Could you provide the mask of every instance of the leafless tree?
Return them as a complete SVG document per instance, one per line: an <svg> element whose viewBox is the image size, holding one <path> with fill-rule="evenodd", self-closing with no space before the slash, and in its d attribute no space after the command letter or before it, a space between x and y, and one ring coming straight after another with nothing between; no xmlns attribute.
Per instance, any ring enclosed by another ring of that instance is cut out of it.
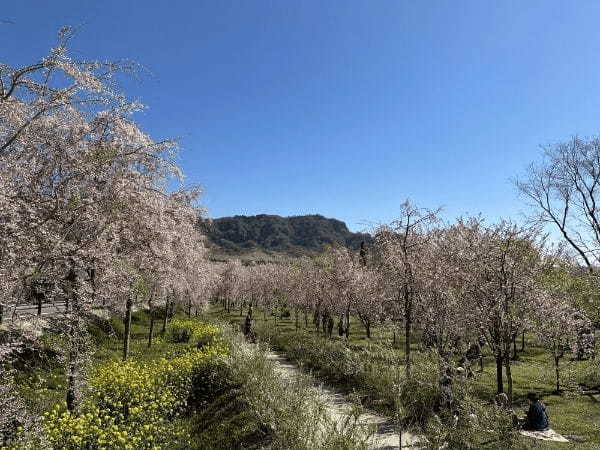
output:
<svg viewBox="0 0 600 450"><path fill-rule="evenodd" d="M598 209L600 205L600 138L584 139L575 136L570 141L544 147L544 158L540 163L530 165L526 176L516 181L516 185L520 192L527 197L535 211L533 218L543 223L549 223L556 227L564 239L574 250L581 261L591 273L595 273L600 261L600 215Z"/></svg>

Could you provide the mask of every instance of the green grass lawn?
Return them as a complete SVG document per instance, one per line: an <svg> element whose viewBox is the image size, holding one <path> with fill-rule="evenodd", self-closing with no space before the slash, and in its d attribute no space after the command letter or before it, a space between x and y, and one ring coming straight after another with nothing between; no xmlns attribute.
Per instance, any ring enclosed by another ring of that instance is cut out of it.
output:
<svg viewBox="0 0 600 450"><path fill-rule="evenodd" d="M39 414L47 410L53 405L64 400L66 395L66 379L63 365L58 358L58 354L54 349L64 347L61 336L46 334L43 339L44 344L32 355L25 355L19 359L16 368L16 379L21 392L31 409ZM107 320L99 319L92 322L89 327L92 349L90 362L87 370L91 372L100 364L113 360L121 360L123 352L123 321L116 319ZM170 352L177 351L179 345L163 342L160 338L162 322L156 321L155 326L155 334L156 338L151 348L147 346L149 323L149 315L144 311L139 311L133 314L129 358L143 360L150 360L166 355Z"/></svg>
<svg viewBox="0 0 600 450"><path fill-rule="evenodd" d="M241 399L240 393L233 389L218 396L212 403L205 405L203 409L177 420L190 432L192 447L198 449L231 448L260 448L261 442L265 435L256 419ZM62 340L60 336L48 334L44 338L47 343L40 351L19 360L16 380L20 391L31 411L39 415L51 409L54 404L64 401L66 394L66 379L63 365L58 359L58 354L51 348L60 348ZM150 318L146 311L136 311L132 317L132 323L129 359L148 361L181 353L188 348L186 343L179 344L162 341L162 320L155 321L153 346L148 349L148 337ZM88 372L93 372L95 368L109 361L121 361L123 353L123 321L117 318L108 320L100 319L92 321L88 328L90 332L92 351ZM181 312L175 317L186 317Z"/></svg>
<svg viewBox="0 0 600 450"><path fill-rule="evenodd" d="M567 437L572 443L550 443L524 438L524 444L534 448L548 449L562 448L600 449L600 392L584 394L574 389L568 390L560 395L554 393L554 370L549 355L541 348L537 346L531 337L527 337L524 351L519 353L519 360L514 362L512 367L515 410L519 416L523 415L527 406L526 394L530 391L540 392L547 406L552 428ZM349 343L353 351L360 352L372 343L390 343L392 339L392 332L389 328L373 327L372 338L368 340L362 324L355 318L351 318ZM482 400L492 402L496 392L496 368L492 356L486 353L483 373L478 373L473 380L476 395ZM253 316L256 326L269 326L281 336L292 336L296 334L295 317L275 318L255 308ZM241 324L244 318L239 309L227 313L221 306L215 305L202 315L208 319L218 319ZM565 380L569 378L569 373L576 372L582 363L569 361L566 357L562 362ZM304 318L300 316L300 329L312 336L317 336L321 339L328 339L317 333L309 316L308 328L304 329ZM401 332L396 337L397 351L401 359L404 355L404 337ZM337 328L334 328L333 340L346 340L337 335ZM414 351L419 349L418 337L411 346ZM352 386L340 385L341 390L351 390Z"/></svg>
<svg viewBox="0 0 600 450"><path fill-rule="evenodd" d="M523 414L526 404L526 392L533 390L542 393L549 412L552 428L571 440L571 444L548 443L524 438L523 442L530 447L543 449L562 448L600 449L600 393L583 394L574 390L558 395L554 393L554 372L549 356L528 337L525 350L513 364L515 408L519 415ZM65 379L62 365L57 363L55 356L49 349L56 346L58 337L52 337L47 349L29 360L20 370L18 379L24 396L35 411L42 412L65 398ZM245 428L250 433L255 424L247 423L247 413L236 404L235 393L230 393L231 397L219 399L205 411L190 420L190 425L200 431L195 438L199 448L209 448L209 441L235 435ZM177 344L165 343L161 338L162 320L155 321L155 340L151 349L147 347L149 316L144 310L133 314L130 358L142 360L154 359L180 350ZM92 357L90 369L109 360L120 360L122 356L122 341L123 325L121 320L113 319L108 322L100 321L89 329L96 349ZM371 340L367 340L364 329L358 320L352 317L349 343L352 350L360 354L372 343L391 343L393 333L386 327L373 327ZM475 391L480 399L491 402L495 394L495 365L490 355L486 355L485 371L473 379ZM295 317L275 319L259 310L254 310L255 326L262 325L270 327L282 336L291 337L296 336ZM228 313L218 306L213 306L201 316L205 320L220 320L241 324L244 318L238 310ZM309 326L305 331L303 317L300 317L300 327L303 332L318 339L327 339L316 332L309 316ZM397 353L401 359L404 354L404 337L400 332L396 337ZM581 363L570 363L565 359L563 367L571 367L575 372ZM337 328L334 328L333 341L346 341L337 335ZM350 391L357 386L339 385L342 390ZM384 404L374 408L389 414ZM418 338L412 347L416 352L419 348Z"/></svg>

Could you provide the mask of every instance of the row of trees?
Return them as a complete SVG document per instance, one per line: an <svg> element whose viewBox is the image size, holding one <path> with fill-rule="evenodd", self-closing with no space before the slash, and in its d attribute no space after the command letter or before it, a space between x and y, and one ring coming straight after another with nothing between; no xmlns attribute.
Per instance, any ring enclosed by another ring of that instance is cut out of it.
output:
<svg viewBox="0 0 600 450"><path fill-rule="evenodd" d="M92 309L102 306L125 316L124 358L127 358L131 311L135 302L165 303L166 298L199 296L208 271L203 243L196 226L200 211L196 205L200 192L197 188L173 190L172 183L181 176L174 160L176 143L170 140L154 141L137 126L131 116L143 107L118 92L117 77L136 69L128 63L77 61L69 57L66 47L72 31L67 28L62 30L56 47L36 64L18 68L0 65L0 255L0 302L4 318L11 316L17 305L30 302L33 295L43 302L65 301L65 313L53 318L51 326L67 339L65 354L68 379L67 402L69 409L75 409L85 356L86 323ZM0 358L6 359L33 342L43 322L37 322L29 335L15 333L11 339L0 344ZM5 320L5 327L16 325Z"/></svg>
<svg viewBox="0 0 600 450"><path fill-rule="evenodd" d="M537 228L524 227L505 221L488 226L478 217L463 219L451 224L443 224L436 211L423 210L405 202L400 219L376 230L373 246L358 253L343 247L334 247L319 258L296 260L287 264L270 264L251 266L229 263L222 268L216 279L220 287L216 294L226 308L240 307L240 315L244 306L259 305L277 315L286 309L295 315L296 327L308 326L309 318L318 331L330 336L336 324L340 335L350 336L350 315L359 317L368 338L374 324L389 326L395 335L402 327L405 340L405 371L411 373L411 346L417 333L421 342L433 348L446 359L456 352L464 354L469 347L486 343L494 356L497 370L497 390L506 392L512 397L511 363L517 355L517 342L526 332L534 334L551 353L555 361L559 388L559 360L567 351L592 348L585 339L593 336L582 334L592 327L590 319L572 303L564 284L565 273L573 272L573 264L560 249L548 246Z"/></svg>
<svg viewBox="0 0 600 450"><path fill-rule="evenodd" d="M351 336L350 316L358 316L368 337L376 323L404 333L407 375L411 369L411 346L416 334L445 358L483 340L496 359L498 391L504 391L504 376L512 396L511 360L516 356L516 340L526 332L535 333L554 356L558 390L559 360L569 347L581 354L590 346L581 338L600 318L600 309L594 301L600 242L597 193L600 182L600 141L577 139L547 149L545 160L517 184L539 213L535 224L553 223L576 257L570 259L565 251L548 245L538 226L520 226L506 220L489 226L479 216L443 224L437 211L424 210L405 202L398 220L375 230L373 243L357 252L336 246L317 258L300 258L287 263L243 266L237 261L210 265L197 224L204 211L197 207L199 188L172 189L181 176L175 161L176 143L170 140L154 141L137 126L132 115L143 107L118 92L118 77L136 70L130 63L78 61L68 56L67 45L71 31L64 28L55 47L37 63L17 68L0 64L0 304L0 318L9 317L20 303L65 301L65 312L52 320L51 326L66 338L67 406L75 410L86 357L86 326L92 310L104 307L125 317L123 359L128 357L131 314L136 303L151 310L150 346L157 306L164 307L165 319L176 305L191 315L213 297L228 309L259 305L266 311L293 311L297 327L310 325L330 337L336 325L339 335ZM0 367L19 350L35 343L42 320L31 328L3 336L0 346ZM0 372L3 382L0 427L12 421L18 412L8 406L19 404L4 372ZM576 271L580 264L587 268L588 276Z"/></svg>

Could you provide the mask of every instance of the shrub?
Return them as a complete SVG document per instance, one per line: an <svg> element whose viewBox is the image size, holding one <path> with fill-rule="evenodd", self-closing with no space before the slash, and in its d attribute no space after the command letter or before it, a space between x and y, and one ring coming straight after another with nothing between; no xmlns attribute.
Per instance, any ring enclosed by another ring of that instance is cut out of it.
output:
<svg viewBox="0 0 600 450"><path fill-rule="evenodd" d="M51 447L69 449L92 448L143 449L166 445L172 448L176 445L184 445L185 437L183 430L172 421L185 412L191 400L195 401L194 382L208 379L209 367L218 367L217 358L227 353L226 347L219 342L201 349L192 349L171 359L161 358L148 363L132 360L123 362L111 361L98 368L90 379L89 391L81 407L80 415L73 415L62 405L58 405L45 415L44 426ZM193 330L209 330L209 327L198 327Z"/></svg>
<svg viewBox="0 0 600 450"><path fill-rule="evenodd" d="M231 350L231 357L227 359L233 380L240 385L240 392L244 400L251 408L258 420L271 431L270 449L290 449L305 450L318 448L327 449L366 449L370 434L370 430L351 416L342 424L332 421L323 399L305 376L288 377L277 372L273 363L265 357L264 349L248 344L239 337L231 334L227 337Z"/></svg>
<svg viewBox="0 0 600 450"><path fill-rule="evenodd" d="M424 430L427 441L426 448L435 449L443 448L452 449L477 449L481 448L502 449L514 448L518 441L518 435L513 426L511 416L505 411L493 405L479 401L470 396L465 396L456 411L456 415L445 413L436 414L431 417Z"/></svg>
<svg viewBox="0 0 600 450"><path fill-rule="evenodd" d="M231 376L229 368L224 360L220 358L211 358L195 370L191 381L191 389L189 401L189 406L196 409L214 401L219 397L236 386Z"/></svg>
<svg viewBox="0 0 600 450"><path fill-rule="evenodd" d="M163 421L152 422L149 418L145 424L133 423L118 423L108 410L103 410L93 405L86 405L85 412L79 415L74 415L65 410L65 405L57 405L44 416L44 428L51 447L67 450L78 450L83 448L131 450L138 449L153 449L165 444L182 442L183 438L181 431Z"/></svg>
<svg viewBox="0 0 600 450"><path fill-rule="evenodd" d="M410 377L400 378L397 388L398 396L398 407L405 426L415 426L427 437L426 448L469 449L481 448L484 444L488 448L512 448L517 439L510 414L494 406L476 399L471 392L472 387L465 378L453 377L450 386L452 397L452 405L442 405L440 401L443 396L440 377L446 364L437 353L429 351L413 355Z"/></svg>
<svg viewBox="0 0 600 450"><path fill-rule="evenodd" d="M426 353L415 353L413 356L411 370L411 377L400 379L399 392L399 401L406 417L409 421L424 428L434 414L438 406L442 394L440 382L440 375L442 371L442 364L440 358L432 352ZM461 386L453 382L452 389L455 402L459 403L460 399L455 398L460 391Z"/></svg>
<svg viewBox="0 0 600 450"><path fill-rule="evenodd" d="M365 347L358 349L348 346L345 342L334 339L330 340L325 340L305 332L301 332L294 335L277 334L273 328L261 324L256 327L256 332L263 340L268 342L276 348L283 350L289 358L316 371L330 381L349 384L363 391L366 396L365 401L383 400L377 404L379 409L386 408L388 413L393 410L399 366L404 364L403 359L399 362L399 353L386 344L370 344Z"/></svg>
<svg viewBox="0 0 600 450"><path fill-rule="evenodd" d="M189 342L196 346L201 347L211 344L218 334L218 328L213 325L192 320L187 320L175 319L170 322L164 339L169 342L180 343L185 343Z"/></svg>
<svg viewBox="0 0 600 450"><path fill-rule="evenodd" d="M262 329L258 331L261 336L268 336L275 346L284 349L288 357L303 364L312 369L317 370L320 374L333 381L345 383L358 381L364 374L364 366L359 354L351 349L343 342L335 340L325 341L313 337L307 333L303 333L297 336L284 337L267 334L267 330Z"/></svg>
<svg viewBox="0 0 600 450"><path fill-rule="evenodd" d="M581 362L579 366L577 376L576 375L577 381L583 388L588 389L596 389L600 387L600 358L592 359L587 361Z"/></svg>

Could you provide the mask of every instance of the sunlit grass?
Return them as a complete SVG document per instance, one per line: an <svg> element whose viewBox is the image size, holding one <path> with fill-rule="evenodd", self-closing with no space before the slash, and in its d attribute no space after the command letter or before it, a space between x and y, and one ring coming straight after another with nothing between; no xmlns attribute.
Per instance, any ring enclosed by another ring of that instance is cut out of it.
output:
<svg viewBox="0 0 600 450"><path fill-rule="evenodd" d="M584 394L575 389L566 391L559 395L554 392L554 368L548 354L536 344L531 336L526 336L525 351L519 353L519 360L513 362L512 368L515 409L520 416L524 415L527 404L526 396L528 391L535 391L541 394L548 409L552 428L569 439L572 443L568 444L551 442L536 441L524 438L524 444L537 448L547 449L556 448L570 448L573 444L582 449L600 449L600 393ZM350 323L351 334L348 343L353 350L359 352L368 345L374 343L392 343L392 331L387 327L372 327L372 339L368 339L360 321L352 317ZM495 362L489 353L484 353L484 373L478 373L478 366L472 367L477 376L473 379L476 396L485 401L492 402L496 392L496 371ZM265 325L270 327L282 336L291 336L296 334L295 318L293 314L289 317L274 317L260 309L255 308L253 315L255 326ZM228 313L221 306L213 306L203 315L208 318L216 318L241 325L246 311L232 310ZM304 316L300 315L299 320L300 331L324 339L329 339L316 332L311 314L308 318L308 327L305 328ZM564 381L568 384L569 370L576 371L581 363L572 362L565 358L562 362ZM403 359L405 342L403 333L400 329L396 336L396 350ZM337 386L342 390L349 391L355 388L366 392L365 386L350 386L341 384ZM345 337L337 336L337 318L331 339L345 341ZM410 348L415 351L419 350L418 335ZM391 413L385 406L378 405L374 407L387 414ZM516 348L520 349L520 341Z"/></svg>

